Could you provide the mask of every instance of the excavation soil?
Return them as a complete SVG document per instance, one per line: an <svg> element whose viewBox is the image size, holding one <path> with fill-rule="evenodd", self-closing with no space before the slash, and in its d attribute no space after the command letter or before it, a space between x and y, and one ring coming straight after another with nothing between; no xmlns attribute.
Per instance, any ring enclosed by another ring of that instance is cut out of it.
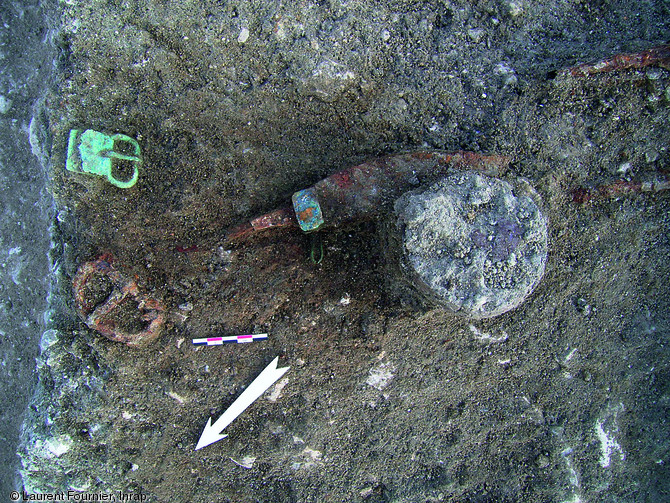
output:
<svg viewBox="0 0 670 503"><path fill-rule="evenodd" d="M669 192L616 195L577 204L571 191L624 180L663 181L670 168L670 71L654 65L579 78L560 75L560 68L659 45L670 38L668 5L660 2L439 2L96 1L60 3L58 87L50 98L51 188L58 205L52 255L57 274L50 331L38 368L40 383L26 423L21 453L26 491L141 492L151 501L310 502L347 501L390 502L563 502L666 501L670 496L668 419L670 412ZM298 231L269 233L228 247L226 229L288 203L292 193L340 170L379 156L418 149L465 150L510 155L514 160L502 179L526 178L540 195L549 223L549 254L544 279L519 308L492 319L473 321L438 310L420 310L390 289L378 232L385 208L373 219L320 233L324 256L319 265L311 262L312 239ZM110 341L86 326L76 314L71 282L79 266L106 253L115 258L115 266L166 307L166 322L159 338L139 349ZM136 186L116 189L104 178L64 170L68 134L72 128L124 133L138 140L145 160ZM195 452L195 446L209 417L215 420L277 355L286 377L226 428L227 438ZM193 346L193 338L267 332L267 341L211 347Z"/></svg>

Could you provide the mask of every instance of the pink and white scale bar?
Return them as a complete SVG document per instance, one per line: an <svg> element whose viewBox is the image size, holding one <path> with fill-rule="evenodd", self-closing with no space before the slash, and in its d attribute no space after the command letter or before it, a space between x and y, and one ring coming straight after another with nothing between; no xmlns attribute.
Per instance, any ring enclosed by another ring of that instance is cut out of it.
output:
<svg viewBox="0 0 670 503"><path fill-rule="evenodd" d="M220 345L227 343L248 343L259 340L264 340L268 338L268 333L262 333L260 334L254 334L231 336L218 337L200 338L192 340L194 345L205 345L209 346Z"/></svg>

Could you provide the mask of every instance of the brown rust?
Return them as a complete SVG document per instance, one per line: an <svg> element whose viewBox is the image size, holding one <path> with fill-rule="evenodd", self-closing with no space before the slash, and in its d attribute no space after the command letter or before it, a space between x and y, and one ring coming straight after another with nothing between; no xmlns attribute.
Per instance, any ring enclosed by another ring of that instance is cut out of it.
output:
<svg viewBox="0 0 670 503"><path fill-rule="evenodd" d="M75 304L77 311L88 327L113 341L122 342L130 346L142 346L155 339L159 336L165 321L164 306L160 301L140 292L137 283L121 274L114 265L114 259L110 254L104 254L96 260L84 263L79 269L73 281Z"/></svg>
<svg viewBox="0 0 670 503"><path fill-rule="evenodd" d="M640 69L649 66L658 66L666 69L670 69L670 45L662 45L634 53L627 53L619 54L594 62L581 64L561 70L557 75L561 77L584 77L602 73L632 69Z"/></svg>
<svg viewBox="0 0 670 503"><path fill-rule="evenodd" d="M293 227L297 226L297 223L291 207L284 207L250 221L254 230L258 230L276 227Z"/></svg>
<svg viewBox="0 0 670 503"><path fill-rule="evenodd" d="M292 208L287 206L261 216L232 228L227 234L225 240L228 245L245 239L257 233L266 229L279 228L297 228L298 224Z"/></svg>
<svg viewBox="0 0 670 503"><path fill-rule="evenodd" d="M592 189L585 187L579 187L572 190L572 197L574 203L581 204L585 204L591 201L604 199L638 193L657 192L665 191L670 189L670 181L666 178L653 181L642 182L638 181L618 180L614 182L601 185Z"/></svg>
<svg viewBox="0 0 670 503"><path fill-rule="evenodd" d="M382 211L404 192L424 183L431 182L455 169L466 169L478 171L493 176L499 176L510 164L511 158L507 156L461 151L450 152L434 151L415 151L376 158L336 173L316 183L311 189L323 213L324 227L335 227L354 220L373 217ZM263 230L282 227L299 227L295 212L292 207L284 207L245 223L231 230L226 237L226 242L230 243L247 238ZM299 214L300 221L307 221L313 216L308 214ZM310 207L306 211L313 211Z"/></svg>
<svg viewBox="0 0 670 503"><path fill-rule="evenodd" d="M428 160L432 159L434 155L433 152L419 151L417 152L411 153L410 156L416 159L421 160Z"/></svg>

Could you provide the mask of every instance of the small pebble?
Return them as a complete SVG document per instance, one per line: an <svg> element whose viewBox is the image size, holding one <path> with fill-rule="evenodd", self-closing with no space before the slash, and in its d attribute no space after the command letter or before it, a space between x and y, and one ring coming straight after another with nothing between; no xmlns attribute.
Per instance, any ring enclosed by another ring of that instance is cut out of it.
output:
<svg viewBox="0 0 670 503"><path fill-rule="evenodd" d="M372 487L368 487L360 491L360 496L364 499L366 499L373 495L373 489Z"/></svg>
<svg viewBox="0 0 670 503"><path fill-rule="evenodd" d="M517 1L511 1L507 3L507 7L508 13L510 17L515 18L519 16L523 13L523 6L521 2Z"/></svg>
<svg viewBox="0 0 670 503"><path fill-rule="evenodd" d="M243 27L238 37L238 43L242 44L246 43L249 37L250 33L249 29L245 27Z"/></svg>
<svg viewBox="0 0 670 503"><path fill-rule="evenodd" d="M543 455L539 455L536 461L539 468L545 468L550 465L550 460L547 456Z"/></svg>
<svg viewBox="0 0 670 503"><path fill-rule="evenodd" d="M10 109L11 105L11 101L6 99L4 95L0 95L0 112L1 114L5 114Z"/></svg>
<svg viewBox="0 0 670 503"><path fill-rule="evenodd" d="M482 39L485 33L483 29L469 29L468 31L468 35L471 40L476 43L480 42Z"/></svg>
<svg viewBox="0 0 670 503"><path fill-rule="evenodd" d="M590 315L592 311L592 307L589 305L587 300L583 298L579 298L575 301L575 305L579 312L580 311L584 316L588 316Z"/></svg>
<svg viewBox="0 0 670 503"><path fill-rule="evenodd" d="M652 163L658 160L660 156L658 152L652 149L645 152L645 158L648 163Z"/></svg>

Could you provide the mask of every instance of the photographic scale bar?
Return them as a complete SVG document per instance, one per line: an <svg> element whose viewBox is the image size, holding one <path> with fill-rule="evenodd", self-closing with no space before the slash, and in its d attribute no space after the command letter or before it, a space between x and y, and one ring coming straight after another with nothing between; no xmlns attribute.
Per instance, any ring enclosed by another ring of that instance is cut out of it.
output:
<svg viewBox="0 0 670 503"><path fill-rule="evenodd" d="M192 341L194 345L205 345L209 346L220 345L227 343L248 343L259 340L264 340L268 338L268 333L262 333L260 334L252 334L232 336L214 337L193 339Z"/></svg>

